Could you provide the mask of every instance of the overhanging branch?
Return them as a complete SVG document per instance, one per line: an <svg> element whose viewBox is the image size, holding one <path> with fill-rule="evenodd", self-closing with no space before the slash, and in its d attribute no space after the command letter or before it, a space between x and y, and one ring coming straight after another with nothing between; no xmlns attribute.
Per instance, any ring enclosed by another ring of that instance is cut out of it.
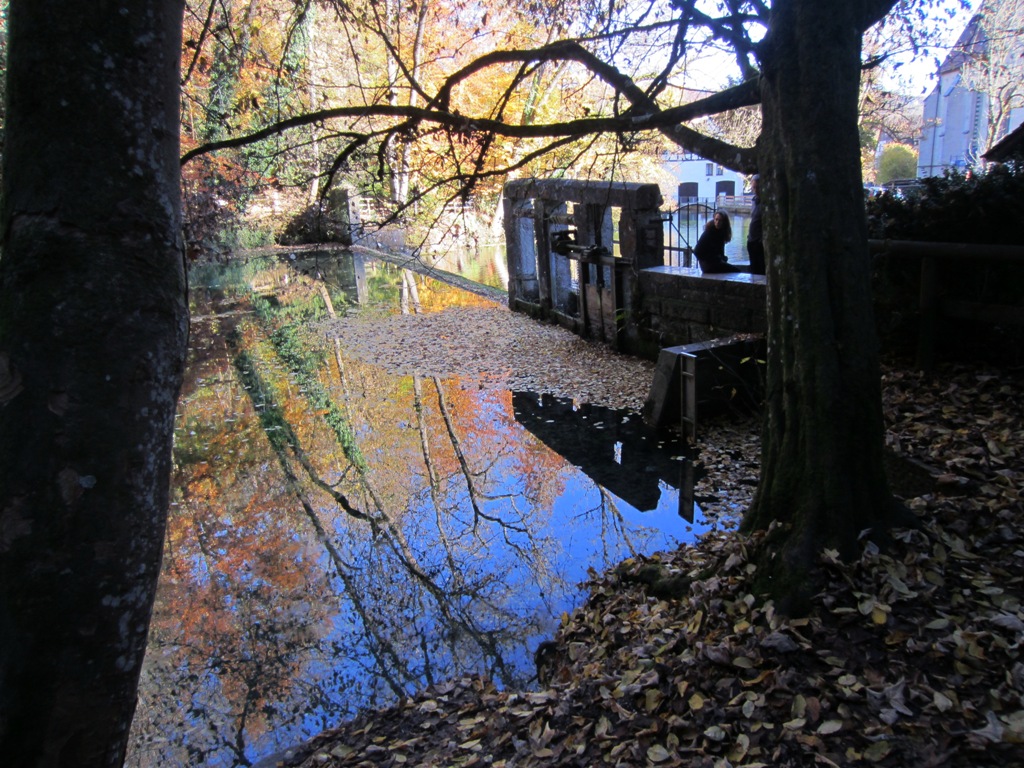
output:
<svg viewBox="0 0 1024 768"><path fill-rule="evenodd" d="M622 134L658 130L676 145L738 171L749 172L755 168L755 152L702 134L681 124L687 121L760 103L760 92L757 78L752 77L735 86L687 104L664 109L630 77L574 40L564 40L529 50L499 50L479 57L447 78L433 97L423 107L381 104L341 107L315 111L275 122L257 131L199 146L185 153L181 159L182 166L194 157L218 150L241 147L312 124L330 120L356 121L376 118L403 122L409 130L423 123L436 125L454 133L525 139L536 138L555 139L576 138L599 134ZM541 124L514 124L497 117L469 117L450 110L451 95L457 85L489 68L513 63L536 64L553 61L579 63L628 101L630 106L626 112L608 117L593 117ZM734 37L739 25L734 15L730 20Z"/></svg>

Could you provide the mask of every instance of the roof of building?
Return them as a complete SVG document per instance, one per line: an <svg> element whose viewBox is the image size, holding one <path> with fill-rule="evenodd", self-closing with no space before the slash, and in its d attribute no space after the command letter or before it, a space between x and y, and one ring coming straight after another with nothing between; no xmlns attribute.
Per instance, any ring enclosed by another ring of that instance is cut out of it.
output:
<svg viewBox="0 0 1024 768"><path fill-rule="evenodd" d="M982 24L982 16L980 13L973 16L940 66L939 73L955 72L962 69L967 62L976 56L984 55L988 43Z"/></svg>
<svg viewBox="0 0 1024 768"><path fill-rule="evenodd" d="M982 155L983 159L989 162L1003 162L1013 156L1024 154L1024 123L1009 133L995 144L986 152Z"/></svg>

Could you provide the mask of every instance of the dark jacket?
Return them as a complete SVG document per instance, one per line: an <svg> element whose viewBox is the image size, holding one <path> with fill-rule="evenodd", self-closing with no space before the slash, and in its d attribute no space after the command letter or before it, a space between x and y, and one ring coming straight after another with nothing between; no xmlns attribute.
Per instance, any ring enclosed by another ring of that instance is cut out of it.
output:
<svg viewBox="0 0 1024 768"><path fill-rule="evenodd" d="M761 242L763 239L763 210L761 204L761 200L759 195L754 195L752 201L747 238L748 242Z"/></svg>
<svg viewBox="0 0 1024 768"><path fill-rule="evenodd" d="M709 273L735 272L739 271L736 267L728 263L725 254L725 231L717 228L712 223L703 232L694 248L694 254L697 258L702 272Z"/></svg>

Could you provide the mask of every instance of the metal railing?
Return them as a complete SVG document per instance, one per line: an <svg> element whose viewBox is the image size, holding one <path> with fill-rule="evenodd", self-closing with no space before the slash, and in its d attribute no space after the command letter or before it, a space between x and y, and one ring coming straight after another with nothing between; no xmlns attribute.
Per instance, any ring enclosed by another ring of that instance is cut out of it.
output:
<svg viewBox="0 0 1024 768"><path fill-rule="evenodd" d="M712 217L716 209L713 202L705 199L686 202L672 210L663 212L665 256L666 266L694 267L692 250L707 221ZM695 219L697 226L692 226Z"/></svg>

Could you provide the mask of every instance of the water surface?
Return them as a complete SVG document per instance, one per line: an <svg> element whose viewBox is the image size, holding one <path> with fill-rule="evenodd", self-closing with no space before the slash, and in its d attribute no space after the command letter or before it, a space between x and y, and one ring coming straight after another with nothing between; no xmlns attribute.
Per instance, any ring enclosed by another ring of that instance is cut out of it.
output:
<svg viewBox="0 0 1024 768"><path fill-rule="evenodd" d="M431 682L470 673L487 674L503 687L527 688L535 684L532 652L582 599L580 586L590 569L601 570L631 555L653 553L693 539L705 527L678 491L689 471L682 446L647 433L637 415L536 395L465 387L463 382L392 374L347 354L344 345L309 331L327 312L410 311L402 290L414 281L424 312L471 305L484 299L392 265L338 254L290 260L268 258L193 272L191 350L176 423L172 501L165 553L128 766L241 766L306 739L365 708L383 706Z"/></svg>

